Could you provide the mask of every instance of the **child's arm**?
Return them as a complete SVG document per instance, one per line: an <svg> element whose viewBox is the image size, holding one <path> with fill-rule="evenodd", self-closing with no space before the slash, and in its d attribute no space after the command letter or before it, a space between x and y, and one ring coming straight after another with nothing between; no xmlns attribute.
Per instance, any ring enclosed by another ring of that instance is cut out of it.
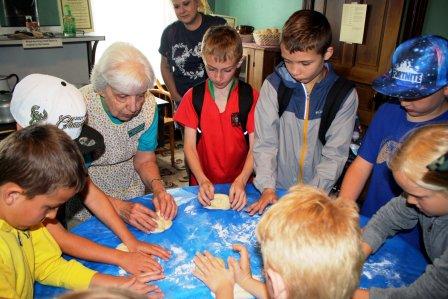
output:
<svg viewBox="0 0 448 299"><path fill-rule="evenodd" d="M231 204L231 208L239 211L243 209L247 203L247 199L245 191L245 187L248 180L252 174L253 170L253 152L252 154L254 138L254 133L249 133L249 148L247 156L242 170L239 176L235 179L230 188L229 193L229 199Z"/></svg>
<svg viewBox="0 0 448 299"><path fill-rule="evenodd" d="M196 147L196 130L192 128L185 126L184 146L184 150L186 159L191 170L197 180L199 185L199 189L198 198L201 204L205 206L211 205L210 200L212 200L214 196L214 189L213 185L204 173L202 168L200 162Z"/></svg>
<svg viewBox="0 0 448 299"><path fill-rule="evenodd" d="M157 298L162 298L163 296L161 291L159 287L154 285L147 284L148 282L164 278L163 274L158 271L150 272L134 276L125 277L123 276L114 276L97 273L93 276L91 281L90 286L108 286L113 287L124 288L129 289L137 293L144 294L149 294Z"/></svg>
<svg viewBox="0 0 448 299"><path fill-rule="evenodd" d="M347 200L356 201L359 197L370 175L373 168L373 164L365 160L361 156L357 156L348 169L344 177L341 188L339 196Z"/></svg>
<svg viewBox="0 0 448 299"><path fill-rule="evenodd" d="M237 244L232 245L233 250L238 251L241 257L239 261L236 261L234 258L230 257L228 261L229 267L234 273L235 282L239 285L245 290L254 296L259 299L265 299L269 298L268 291L265 284L253 278L251 273L249 255L247 249L243 245Z"/></svg>
<svg viewBox="0 0 448 299"><path fill-rule="evenodd" d="M372 298L446 298L448 291L448 249L446 249L440 258L436 258L432 265L428 265L425 271L418 279L408 286L397 288L389 288L383 289L377 288L373 288L369 290L358 290L353 298L358 299L370 298L362 296L369 296Z"/></svg>
<svg viewBox="0 0 448 299"><path fill-rule="evenodd" d="M140 252L161 257L163 259L167 260L170 256L169 252L159 246L139 241L135 237L128 229L125 224L115 210L110 200L105 193L98 188L89 178L87 182L87 193L85 197L84 204L105 224L119 237L128 248L130 252ZM75 247L75 252L68 253L71 255L77 256ZM63 251L65 252L64 248L60 245Z"/></svg>
<svg viewBox="0 0 448 299"><path fill-rule="evenodd" d="M276 202L277 198L275 191L276 190L277 170L277 157L279 142L279 122L278 107L277 92L268 80L265 80L261 88L259 97L256 105L254 121L255 127L253 151L254 167L256 175L253 182L255 186L262 194L259 200L251 205L247 210L251 216L257 213L262 214L267 206Z"/></svg>
<svg viewBox="0 0 448 299"><path fill-rule="evenodd" d="M217 299L221 298L225 299L229 298L230 299L234 298L234 286L235 282L233 276L232 270L225 268L224 261L218 258L213 256L209 252L204 252L204 254L200 253L197 253L195 259L194 257L194 262L196 266L192 274L198 278L205 283L215 295Z"/></svg>
<svg viewBox="0 0 448 299"><path fill-rule="evenodd" d="M103 246L69 232L58 222L54 221L46 221L45 224L46 227L58 244L63 252L72 256L83 259L102 263L118 265L130 273L139 273L157 270L161 270L161 266L149 255L138 252L125 252ZM147 244L158 251L165 252L162 248L156 245Z"/></svg>
<svg viewBox="0 0 448 299"><path fill-rule="evenodd" d="M134 279L129 277L116 277L97 273L81 264L73 259L68 261L60 257L62 253L58 245L44 226L38 226L30 231L30 237L32 241L32 245L34 250L34 258L35 280L43 284L71 289L84 289L92 285L104 285L130 287L136 291L143 292L147 290L158 290L153 287L147 288L144 284L149 281L163 278L163 274L158 270L138 276Z"/></svg>
<svg viewBox="0 0 448 299"><path fill-rule="evenodd" d="M315 186L329 192L342 172L349 153L349 148L354 128L358 103L358 97L355 89L348 96L337 113L326 134L328 137L325 144L322 149L320 162L315 167L315 176L310 180L309 185Z"/></svg>
<svg viewBox="0 0 448 299"><path fill-rule="evenodd" d="M387 238L394 235L401 230L410 229L416 226L418 222L418 216L419 212L413 207L407 205L406 200L403 196L399 196L390 200L387 204L380 208L376 214L372 217L362 231L362 235L363 241L367 243L374 253L383 243Z"/></svg>

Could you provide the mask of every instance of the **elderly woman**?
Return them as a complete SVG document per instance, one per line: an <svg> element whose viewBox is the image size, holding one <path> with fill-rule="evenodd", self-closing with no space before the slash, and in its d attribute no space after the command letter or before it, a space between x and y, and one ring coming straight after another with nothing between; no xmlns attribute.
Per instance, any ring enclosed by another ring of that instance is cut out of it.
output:
<svg viewBox="0 0 448 299"><path fill-rule="evenodd" d="M86 101L88 116L88 125L94 128L104 136L105 150L101 156L92 158L88 171L93 182L109 196L122 200L112 200L114 206L124 220L142 230L152 230L156 224L153 220L155 213L142 205L121 201L145 194L145 188L152 190L155 209L166 219L171 219L177 214L177 206L171 195L166 192L156 161L155 151L157 144L157 125L158 115L155 98L148 90L154 83L154 76L152 68L149 62L141 52L130 44L118 42L111 45L104 53L92 71L91 84L80 89Z"/></svg>

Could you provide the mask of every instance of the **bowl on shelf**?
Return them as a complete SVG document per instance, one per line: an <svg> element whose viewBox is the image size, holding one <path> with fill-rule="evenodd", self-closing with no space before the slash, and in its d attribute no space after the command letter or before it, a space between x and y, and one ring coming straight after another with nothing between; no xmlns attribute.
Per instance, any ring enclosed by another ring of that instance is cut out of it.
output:
<svg viewBox="0 0 448 299"><path fill-rule="evenodd" d="M240 35L249 35L253 33L254 32L254 28L253 26L245 25L239 25L234 29L236 29L239 34L240 32Z"/></svg>
<svg viewBox="0 0 448 299"><path fill-rule="evenodd" d="M269 29L265 29L255 30L253 34L254 38L256 44L262 46L278 46L280 43L281 32L279 29L275 28L267 28Z"/></svg>

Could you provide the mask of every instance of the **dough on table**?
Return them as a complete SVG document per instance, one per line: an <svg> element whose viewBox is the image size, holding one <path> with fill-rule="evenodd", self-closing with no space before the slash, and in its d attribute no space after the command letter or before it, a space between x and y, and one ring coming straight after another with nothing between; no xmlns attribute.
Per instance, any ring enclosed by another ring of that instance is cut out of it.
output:
<svg viewBox="0 0 448 299"><path fill-rule="evenodd" d="M205 206L205 208L210 209L215 209L228 210L230 209L230 205L229 196L225 194L219 194L219 193L214 195L214 199L212 200L211 201L211 205L209 206Z"/></svg>
<svg viewBox="0 0 448 299"><path fill-rule="evenodd" d="M156 220L157 226L154 231L151 232L154 233L160 233L168 229L172 226L172 220L167 220L162 217L161 218L160 211L158 211L157 214L158 218Z"/></svg>
<svg viewBox="0 0 448 299"><path fill-rule="evenodd" d="M127 252L129 252L128 248L127 247L124 243L120 243L117 247L116 245L116 249L119 250Z"/></svg>

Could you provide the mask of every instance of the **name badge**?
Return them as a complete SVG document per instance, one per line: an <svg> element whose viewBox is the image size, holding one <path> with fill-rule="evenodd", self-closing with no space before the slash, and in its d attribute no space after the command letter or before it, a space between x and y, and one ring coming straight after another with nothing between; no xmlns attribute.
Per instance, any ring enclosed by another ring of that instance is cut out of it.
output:
<svg viewBox="0 0 448 299"><path fill-rule="evenodd" d="M145 124L143 123L134 128L128 131L128 136L131 137L144 130Z"/></svg>

